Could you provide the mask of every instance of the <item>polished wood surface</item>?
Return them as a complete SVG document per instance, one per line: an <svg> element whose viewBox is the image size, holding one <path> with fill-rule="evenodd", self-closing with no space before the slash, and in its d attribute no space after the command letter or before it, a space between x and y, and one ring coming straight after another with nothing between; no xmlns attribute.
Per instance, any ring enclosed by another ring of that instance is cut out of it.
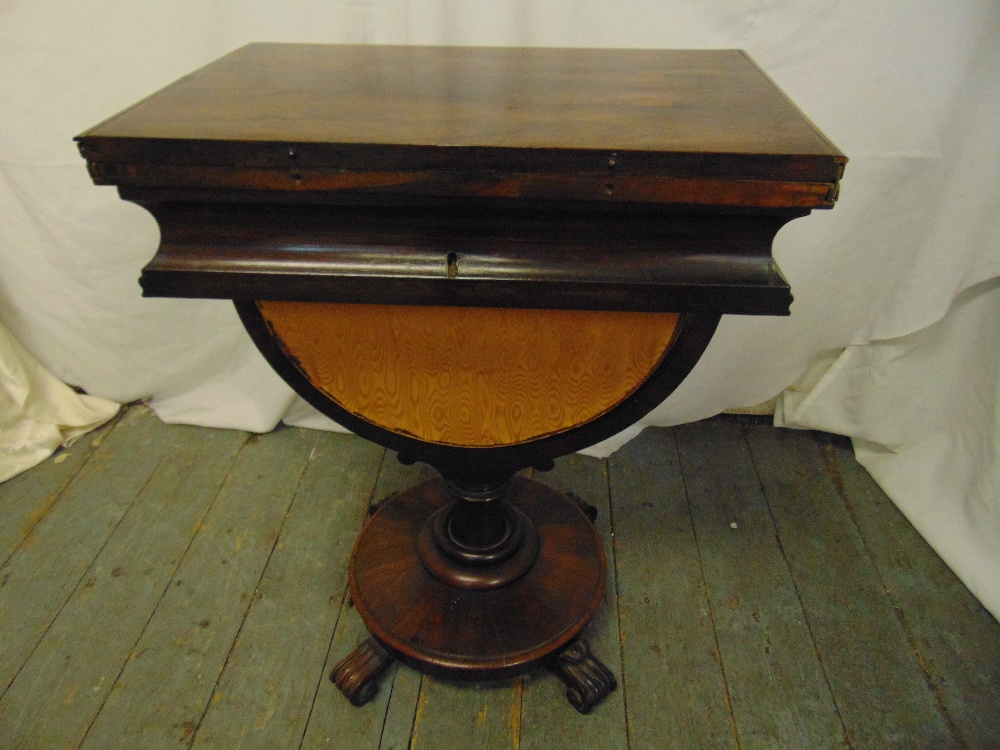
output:
<svg viewBox="0 0 1000 750"><path fill-rule="evenodd" d="M716 151L739 154L836 154L836 150L740 50L631 50L341 45L251 44L184 78L92 130L86 135L112 137L458 146L498 146L510 148L608 149L609 144L642 151ZM742 127L731 126L737 117Z"/></svg>
<svg viewBox="0 0 1000 750"><path fill-rule="evenodd" d="M482 197L787 207L829 207L833 202L845 159L741 50L637 50L252 44L201 69L80 136L94 179L135 189L168 188Z"/></svg>
<svg viewBox="0 0 1000 750"><path fill-rule="evenodd" d="M770 255L774 235L788 221L834 204L846 159L742 51L724 50L531 49L252 44L211 63L77 138L95 183L117 186L122 197L148 207L162 229L163 243L141 278L145 295L399 304L760 314L787 314L792 295Z"/></svg>
<svg viewBox="0 0 1000 750"><path fill-rule="evenodd" d="M552 654L576 638L600 604L605 589L606 563L600 538L578 503L538 482L518 477L510 501L532 521L542 543L535 563L527 574L510 584L490 590L468 590L447 585L430 574L413 546L400 542L418 535L429 517L452 501L441 480L431 480L389 498L379 507L358 538L351 560L349 579L353 602L371 632L406 662L432 674L459 679L480 679L520 674L547 660Z"/></svg>
<svg viewBox="0 0 1000 750"><path fill-rule="evenodd" d="M398 452L400 460L406 463L423 462L429 464L454 481L472 486L490 484L530 467L544 471L551 467L554 458L585 448L621 432L661 403L687 376L711 341L720 319L721 315L684 313L678 321L674 340L654 372L613 409L578 427L527 442L495 446L487 449L427 442L404 433L387 430L345 409L312 383L295 359L288 354L262 313L257 301L235 299L234 304L247 332L274 370L316 409L355 433Z"/></svg>
<svg viewBox="0 0 1000 750"><path fill-rule="evenodd" d="M345 409L385 429L431 442L458 446L485 447L521 443L585 424L627 398L656 368L672 342L679 316L675 314L476 308L420 307L279 302L261 302L258 306L281 345L313 384Z"/></svg>
<svg viewBox="0 0 1000 750"><path fill-rule="evenodd" d="M160 249L139 278L146 296L201 297L421 305L541 308L787 315L793 297L771 254L772 239L785 223L805 213L788 209L756 215L678 211L514 209L509 206L430 208L367 206L145 202L161 229Z"/></svg>

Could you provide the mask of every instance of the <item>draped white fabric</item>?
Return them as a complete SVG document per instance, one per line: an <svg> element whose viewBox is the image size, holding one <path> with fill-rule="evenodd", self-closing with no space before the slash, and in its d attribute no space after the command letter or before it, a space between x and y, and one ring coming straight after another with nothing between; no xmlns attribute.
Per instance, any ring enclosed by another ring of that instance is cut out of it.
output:
<svg viewBox="0 0 1000 750"><path fill-rule="evenodd" d="M120 402L146 397L163 420L264 431L281 421L330 427L291 393L258 355L226 301L141 300L136 278L157 247L157 226L141 208L120 201L113 189L93 187L71 140L74 135L180 76L250 41L264 41L745 49L850 158L838 207L791 223L778 234L773 250L797 297L789 319L727 317L695 373L643 424L673 424L764 401L796 383L780 400L779 420L788 425L828 429L859 438L859 455L898 504L994 613L1000 613L1000 482L997 397L1000 363L996 316L1000 255L994 222L1000 203L997 134L1000 121L1000 6L993 0L847 0L810 4L792 0L493 0L227 0L160 2L149 0L0 1L0 317L26 346L61 379ZM607 454L639 428L594 449Z"/></svg>
<svg viewBox="0 0 1000 750"><path fill-rule="evenodd" d="M107 421L117 413L119 406L113 401L75 392L45 370L11 335L0 322L0 483L38 464L60 447L69 445L83 434Z"/></svg>

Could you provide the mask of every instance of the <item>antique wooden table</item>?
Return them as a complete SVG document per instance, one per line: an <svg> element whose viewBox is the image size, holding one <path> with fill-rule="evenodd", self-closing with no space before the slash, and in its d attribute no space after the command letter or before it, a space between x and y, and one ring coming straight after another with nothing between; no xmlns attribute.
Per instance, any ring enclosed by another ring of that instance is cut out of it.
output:
<svg viewBox="0 0 1000 750"><path fill-rule="evenodd" d="M349 571L352 599L371 634L330 676L354 703L366 703L393 657L432 674L459 679L497 678L548 665L566 680L570 702L585 713L615 687L614 678L578 637L604 596L606 564L589 505L517 474L613 435L651 410L676 387L702 355L722 314L788 315L791 293L771 257L772 238L786 222L834 204L846 159L742 52L394 47L256 44L234 51L78 137L95 183L117 186L122 198L147 207L162 228L161 246L139 279L147 296L232 298L249 334L274 368L311 404L354 432L397 451L402 462L427 461L443 476L382 501L357 540Z"/></svg>

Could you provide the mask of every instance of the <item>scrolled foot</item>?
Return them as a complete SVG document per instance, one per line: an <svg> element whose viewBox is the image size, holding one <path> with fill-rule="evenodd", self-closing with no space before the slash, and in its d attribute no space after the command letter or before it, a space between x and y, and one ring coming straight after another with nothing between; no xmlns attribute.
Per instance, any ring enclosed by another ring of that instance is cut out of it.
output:
<svg viewBox="0 0 1000 750"><path fill-rule="evenodd" d="M355 706L362 706L371 700L378 692L378 681L395 659L385 648L371 637L364 641L335 667L330 676L331 681L335 683L345 697Z"/></svg>
<svg viewBox="0 0 1000 750"><path fill-rule="evenodd" d="M551 668L567 686L567 699L576 710L583 714L588 713L617 687L617 682L609 669L593 656L588 643L582 639L578 639L560 653L552 663Z"/></svg>

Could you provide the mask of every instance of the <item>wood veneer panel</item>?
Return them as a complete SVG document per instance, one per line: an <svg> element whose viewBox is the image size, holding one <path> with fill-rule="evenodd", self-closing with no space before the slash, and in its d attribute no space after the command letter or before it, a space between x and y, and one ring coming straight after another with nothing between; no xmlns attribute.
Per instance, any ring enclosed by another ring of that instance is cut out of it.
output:
<svg viewBox="0 0 1000 750"><path fill-rule="evenodd" d="M643 50L257 44L247 46L184 78L85 133L84 137L307 143L399 145L403 146L660 151L826 157L838 152L744 53L736 50Z"/></svg>
<svg viewBox="0 0 1000 750"><path fill-rule="evenodd" d="M255 44L234 51L82 134L78 140L95 182L141 191L152 189L251 190L364 197L486 196L490 198L646 202L805 208L832 206L846 159L741 50L640 50Z"/></svg>
<svg viewBox="0 0 1000 750"><path fill-rule="evenodd" d="M312 384L346 410L385 429L435 443L471 447L499 446L521 443L587 423L627 398L655 369L672 342L679 318L675 313L649 313L327 304L269 301L257 305L282 347Z"/></svg>

